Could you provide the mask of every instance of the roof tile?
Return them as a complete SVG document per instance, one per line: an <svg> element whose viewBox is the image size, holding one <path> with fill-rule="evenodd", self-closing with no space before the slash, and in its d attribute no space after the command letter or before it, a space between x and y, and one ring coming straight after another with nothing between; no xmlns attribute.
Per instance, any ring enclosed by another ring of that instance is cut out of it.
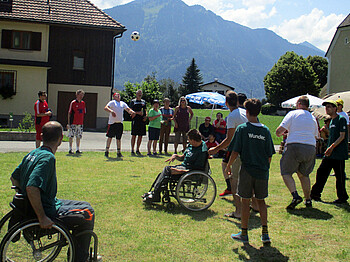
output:
<svg viewBox="0 0 350 262"><path fill-rule="evenodd" d="M59 24L67 24L94 27L117 29L125 29L125 27L87 0L12 0L12 9L10 12L0 11L0 18L37 22ZM0 4L3 5L4 1Z"/></svg>

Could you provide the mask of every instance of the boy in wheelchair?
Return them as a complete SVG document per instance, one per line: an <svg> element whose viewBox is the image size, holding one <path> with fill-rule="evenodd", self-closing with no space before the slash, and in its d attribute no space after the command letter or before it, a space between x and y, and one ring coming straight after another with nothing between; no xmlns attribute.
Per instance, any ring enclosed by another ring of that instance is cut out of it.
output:
<svg viewBox="0 0 350 262"><path fill-rule="evenodd" d="M39 221L41 229L50 229L55 223L51 220L58 218L68 229L72 230L72 234L75 239L75 256L74 261L88 261L91 234L78 234L84 231L88 230L92 231L94 226L94 210L88 202L68 200L59 200L56 198L57 190L57 183L55 159L55 154L62 141L63 135L63 129L60 123L54 121L50 121L43 126L42 131L43 146L34 150L25 156L22 161L12 174L11 177L12 184L22 192L25 197L29 200L31 207ZM102 261L101 257L97 257L97 261Z"/></svg>
<svg viewBox="0 0 350 262"><path fill-rule="evenodd" d="M182 174L191 170L204 170L207 159L208 158L207 147L204 141L202 141L200 132L195 129L191 129L187 134L189 141L189 145L186 149L183 155L173 154L170 158L165 161L170 163L174 161L174 160L183 161L180 165L170 166L166 166L156 179L153 184L153 191L146 193L141 196L146 204L148 204L161 201L161 192L162 186L166 186L171 176L178 178L181 177Z"/></svg>

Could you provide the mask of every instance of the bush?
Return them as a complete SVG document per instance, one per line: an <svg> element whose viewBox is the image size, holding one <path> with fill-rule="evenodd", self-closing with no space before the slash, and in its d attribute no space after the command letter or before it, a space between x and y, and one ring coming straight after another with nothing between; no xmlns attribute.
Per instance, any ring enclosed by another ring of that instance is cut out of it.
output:
<svg viewBox="0 0 350 262"><path fill-rule="evenodd" d="M267 104L263 105L261 109L261 113L265 115L270 115L276 113L277 109L277 107L271 104Z"/></svg>
<svg viewBox="0 0 350 262"><path fill-rule="evenodd" d="M31 114L27 112L24 112L25 116L23 118L19 123L19 127L18 128L22 131L31 132L29 131L34 130L34 123L33 118Z"/></svg>

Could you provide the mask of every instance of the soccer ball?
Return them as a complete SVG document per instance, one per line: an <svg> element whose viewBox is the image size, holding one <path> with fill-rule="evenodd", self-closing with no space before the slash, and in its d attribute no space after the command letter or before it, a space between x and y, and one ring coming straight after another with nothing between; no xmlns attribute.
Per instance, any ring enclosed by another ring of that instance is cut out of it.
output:
<svg viewBox="0 0 350 262"><path fill-rule="evenodd" d="M138 41L140 39L140 35L139 32L135 31L133 31L131 35L131 39L134 41Z"/></svg>

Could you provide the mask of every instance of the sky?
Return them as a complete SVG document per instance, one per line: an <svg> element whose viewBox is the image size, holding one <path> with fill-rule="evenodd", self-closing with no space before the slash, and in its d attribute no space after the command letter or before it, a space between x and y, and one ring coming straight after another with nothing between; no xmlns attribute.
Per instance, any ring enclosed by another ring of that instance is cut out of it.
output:
<svg viewBox="0 0 350 262"><path fill-rule="evenodd" d="M336 31L337 26L343 21L350 11L350 4L349 0L338 0L334 1L326 0L182 0L189 6L196 5L200 5L220 16L225 20L232 21L251 28L266 28L271 30L292 43L299 43L307 41L322 50L327 51L329 45ZM89 0L101 9L105 9L131 2L131 0Z"/></svg>

